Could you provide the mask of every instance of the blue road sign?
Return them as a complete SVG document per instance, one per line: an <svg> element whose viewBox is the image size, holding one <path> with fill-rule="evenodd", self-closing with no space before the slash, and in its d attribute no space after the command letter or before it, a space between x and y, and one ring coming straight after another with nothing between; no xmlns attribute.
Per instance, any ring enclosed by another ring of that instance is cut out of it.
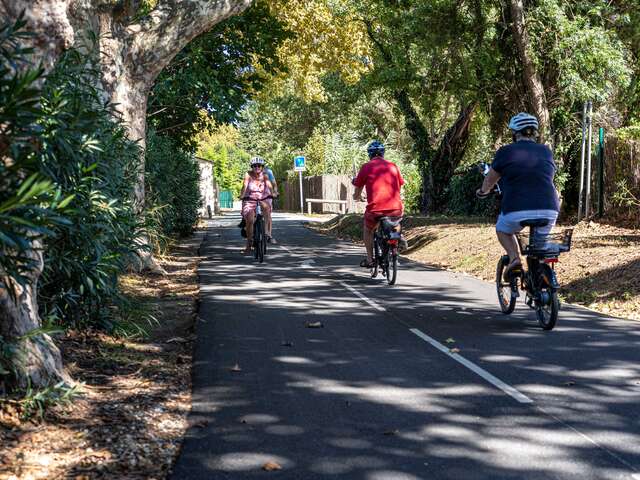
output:
<svg viewBox="0 0 640 480"><path fill-rule="evenodd" d="M296 156L294 159L294 171L304 171L305 169L305 160L306 160L304 156Z"/></svg>

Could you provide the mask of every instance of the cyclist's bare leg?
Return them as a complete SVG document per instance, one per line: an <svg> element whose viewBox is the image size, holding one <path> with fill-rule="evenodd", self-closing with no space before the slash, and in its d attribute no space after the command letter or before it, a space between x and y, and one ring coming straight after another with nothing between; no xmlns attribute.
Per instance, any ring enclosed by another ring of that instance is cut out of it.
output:
<svg viewBox="0 0 640 480"><path fill-rule="evenodd" d="M246 223L245 228L247 235L247 241L245 251L247 253L251 251L253 240L253 232L255 220L255 211L249 211L245 216L245 221Z"/></svg>
<svg viewBox="0 0 640 480"><path fill-rule="evenodd" d="M515 235L497 231L497 236L500 243L502 245L510 259L510 265L521 264L521 259L520 257L518 244Z"/></svg>
<svg viewBox="0 0 640 480"><path fill-rule="evenodd" d="M363 225L363 240L365 244L368 264L373 262L373 240L375 228L377 228L377 224L374 229L369 229L365 221Z"/></svg>
<svg viewBox="0 0 640 480"><path fill-rule="evenodd" d="M261 206L262 210L265 220L265 232L268 237L272 237L272 209L268 202L261 202Z"/></svg>

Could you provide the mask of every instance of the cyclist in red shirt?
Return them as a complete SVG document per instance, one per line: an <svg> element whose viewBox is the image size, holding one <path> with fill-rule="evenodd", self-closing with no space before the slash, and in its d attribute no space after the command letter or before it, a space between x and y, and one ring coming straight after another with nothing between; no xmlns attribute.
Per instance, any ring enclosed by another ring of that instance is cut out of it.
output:
<svg viewBox="0 0 640 480"><path fill-rule="evenodd" d="M366 268L372 268L374 264L373 259L373 237L381 217L387 216L392 217L401 217L403 213L403 204L401 198L401 187L404 183L399 169L394 163L384 159L385 147L380 141L373 141L366 150L370 160L362 166L357 176L352 183L356 187L353 197L356 201L360 201L363 189L366 189L367 205L364 216L363 237L366 249L367 258L362 260L360 266Z"/></svg>

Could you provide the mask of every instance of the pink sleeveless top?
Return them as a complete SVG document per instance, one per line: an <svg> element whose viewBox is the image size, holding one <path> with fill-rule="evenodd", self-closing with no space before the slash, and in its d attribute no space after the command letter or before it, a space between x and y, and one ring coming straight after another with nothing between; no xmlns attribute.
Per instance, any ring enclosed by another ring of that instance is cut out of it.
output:
<svg viewBox="0 0 640 480"><path fill-rule="evenodd" d="M256 178L250 175L248 184L245 192L245 196L255 200L259 200L272 195L271 191L266 182L267 177L263 172Z"/></svg>

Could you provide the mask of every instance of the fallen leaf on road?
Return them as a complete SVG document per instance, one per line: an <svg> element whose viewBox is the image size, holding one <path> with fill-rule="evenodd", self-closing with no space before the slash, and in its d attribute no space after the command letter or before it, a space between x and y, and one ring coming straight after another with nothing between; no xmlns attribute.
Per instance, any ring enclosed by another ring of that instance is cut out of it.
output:
<svg viewBox="0 0 640 480"><path fill-rule="evenodd" d="M230 370L230 371L235 372L241 372L242 370L242 369L237 362Z"/></svg>
<svg viewBox="0 0 640 480"><path fill-rule="evenodd" d="M451 348L450 351L450 353L455 354L455 353L459 353L460 351L460 349L458 348Z"/></svg>
<svg viewBox="0 0 640 480"><path fill-rule="evenodd" d="M266 471L272 471L281 470L282 468L278 463L274 462L268 462L263 465L262 469Z"/></svg>
<svg viewBox="0 0 640 480"><path fill-rule="evenodd" d="M448 343L455 343L455 340L452 338L450 337L446 339L445 342Z"/></svg>
<svg viewBox="0 0 640 480"><path fill-rule="evenodd" d="M323 328L323 326L322 322L318 321L319 322L307 322L306 325L307 328Z"/></svg>
<svg viewBox="0 0 640 480"><path fill-rule="evenodd" d="M187 343L188 341L188 340L182 337L175 337L166 341L165 343L169 344L170 343Z"/></svg>

